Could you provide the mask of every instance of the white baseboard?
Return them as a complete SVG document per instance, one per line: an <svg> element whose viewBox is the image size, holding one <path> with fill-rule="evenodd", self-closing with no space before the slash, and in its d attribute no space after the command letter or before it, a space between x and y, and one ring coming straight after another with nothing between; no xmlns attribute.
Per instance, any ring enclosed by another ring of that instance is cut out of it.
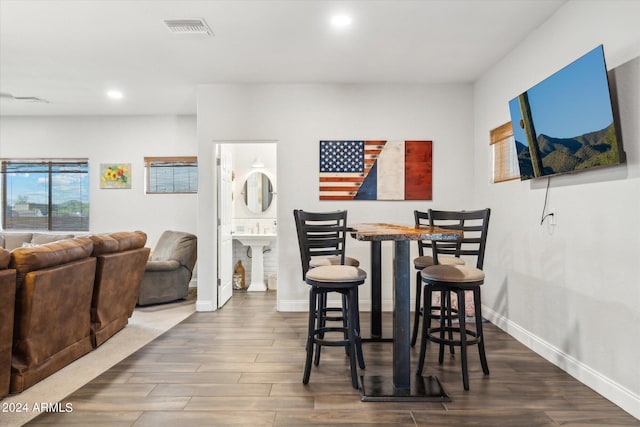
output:
<svg viewBox="0 0 640 427"><path fill-rule="evenodd" d="M485 317L498 327L541 356L623 409L636 418L640 420L640 396L619 384L549 343L496 312L483 305L482 310Z"/></svg>
<svg viewBox="0 0 640 427"><path fill-rule="evenodd" d="M278 300L277 305L277 311L282 312L307 312L309 305L309 300Z"/></svg>
<svg viewBox="0 0 640 427"><path fill-rule="evenodd" d="M213 301L209 300L197 300L196 303L196 311L201 312L215 311L217 307L213 304Z"/></svg>

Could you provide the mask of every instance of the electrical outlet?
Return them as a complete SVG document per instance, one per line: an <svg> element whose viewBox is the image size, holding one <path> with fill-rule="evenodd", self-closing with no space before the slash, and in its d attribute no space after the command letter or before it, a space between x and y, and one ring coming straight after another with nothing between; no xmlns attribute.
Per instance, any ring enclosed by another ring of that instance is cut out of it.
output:
<svg viewBox="0 0 640 427"><path fill-rule="evenodd" d="M555 209L549 209L548 216L549 214L550 224L551 225L557 225L557 213Z"/></svg>

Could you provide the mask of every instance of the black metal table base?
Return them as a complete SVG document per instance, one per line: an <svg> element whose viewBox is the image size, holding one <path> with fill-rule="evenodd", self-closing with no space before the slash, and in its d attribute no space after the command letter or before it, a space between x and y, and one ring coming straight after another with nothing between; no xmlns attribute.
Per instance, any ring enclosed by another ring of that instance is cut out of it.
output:
<svg viewBox="0 0 640 427"><path fill-rule="evenodd" d="M451 399L436 376L415 376L411 378L411 385L409 389L396 389L393 384L393 378L390 376L361 376L361 400L367 402L367 401L378 402L401 401L410 402L449 402Z"/></svg>

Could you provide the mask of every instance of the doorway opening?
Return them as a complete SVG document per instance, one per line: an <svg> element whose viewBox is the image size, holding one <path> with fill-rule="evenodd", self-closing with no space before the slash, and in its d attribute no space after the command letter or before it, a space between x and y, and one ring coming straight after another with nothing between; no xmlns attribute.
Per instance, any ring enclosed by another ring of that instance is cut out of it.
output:
<svg viewBox="0 0 640 427"><path fill-rule="evenodd" d="M217 277L218 307L222 307L236 292L274 292L277 288L278 242L277 233L277 147L276 141L224 141L216 144L217 186L217 240L218 266Z"/></svg>

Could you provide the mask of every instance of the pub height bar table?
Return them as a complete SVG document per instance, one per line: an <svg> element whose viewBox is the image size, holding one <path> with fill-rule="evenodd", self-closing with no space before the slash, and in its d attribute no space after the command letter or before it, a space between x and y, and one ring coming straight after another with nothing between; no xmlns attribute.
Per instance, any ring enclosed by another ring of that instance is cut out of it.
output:
<svg viewBox="0 0 640 427"><path fill-rule="evenodd" d="M350 230L352 237L358 240L371 242L371 292L372 296L371 333L371 341L383 341L381 321L382 308L381 299L381 242L386 241L394 241L393 314L393 376L361 376L361 401L451 401L437 377L412 375L410 359L410 331L411 327L410 304L410 240L454 241L460 239L460 232L436 227L422 226L418 227L381 223L365 223L351 225Z"/></svg>

